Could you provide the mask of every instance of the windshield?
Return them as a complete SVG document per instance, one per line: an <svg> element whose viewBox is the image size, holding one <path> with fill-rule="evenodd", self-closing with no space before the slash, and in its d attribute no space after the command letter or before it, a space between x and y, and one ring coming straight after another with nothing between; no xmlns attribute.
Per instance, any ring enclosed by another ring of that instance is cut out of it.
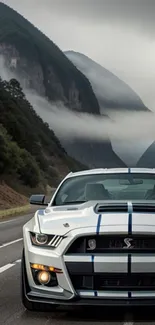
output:
<svg viewBox="0 0 155 325"><path fill-rule="evenodd" d="M80 203L92 200L155 200L155 174L137 173L116 173L114 174L100 174L79 176L70 178L65 181L61 186L54 200L53 205L62 205L76 203L80 204Z"/></svg>

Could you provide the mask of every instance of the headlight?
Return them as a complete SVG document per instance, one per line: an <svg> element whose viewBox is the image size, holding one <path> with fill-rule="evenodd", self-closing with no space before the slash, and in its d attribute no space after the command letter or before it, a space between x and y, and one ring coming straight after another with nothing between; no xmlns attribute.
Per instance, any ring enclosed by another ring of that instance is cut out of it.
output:
<svg viewBox="0 0 155 325"><path fill-rule="evenodd" d="M49 248L51 247L56 248L61 242L64 237L63 236L55 235L49 235L45 234L37 233L30 232L30 236L32 244L32 245L44 247L49 247Z"/></svg>

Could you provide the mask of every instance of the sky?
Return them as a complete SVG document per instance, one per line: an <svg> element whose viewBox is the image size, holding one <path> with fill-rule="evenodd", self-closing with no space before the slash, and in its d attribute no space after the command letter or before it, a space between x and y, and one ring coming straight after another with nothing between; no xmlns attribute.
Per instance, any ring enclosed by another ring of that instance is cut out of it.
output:
<svg viewBox="0 0 155 325"><path fill-rule="evenodd" d="M4 0L1 1L15 9L42 31L52 40L58 45L61 50L72 50L80 52L88 56L115 74L134 89L149 108L155 111L155 50L155 0Z"/></svg>

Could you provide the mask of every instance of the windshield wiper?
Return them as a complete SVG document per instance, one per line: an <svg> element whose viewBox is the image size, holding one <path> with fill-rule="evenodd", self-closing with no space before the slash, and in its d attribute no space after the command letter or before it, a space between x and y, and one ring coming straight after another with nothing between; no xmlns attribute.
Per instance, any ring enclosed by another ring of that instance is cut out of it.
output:
<svg viewBox="0 0 155 325"><path fill-rule="evenodd" d="M68 201L63 203L62 205L67 205L70 204L68 205L73 204L81 204L86 202L88 201L83 201L85 200L81 201L83 200L79 201Z"/></svg>

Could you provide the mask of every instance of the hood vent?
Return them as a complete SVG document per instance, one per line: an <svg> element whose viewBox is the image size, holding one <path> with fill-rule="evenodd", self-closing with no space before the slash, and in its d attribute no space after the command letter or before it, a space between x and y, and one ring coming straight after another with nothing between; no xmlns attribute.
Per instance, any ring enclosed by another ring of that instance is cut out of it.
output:
<svg viewBox="0 0 155 325"><path fill-rule="evenodd" d="M104 204L97 204L95 208L95 212L97 213L101 213L114 212L112 213L119 212L127 212L128 210L128 204L126 203L106 203Z"/></svg>
<svg viewBox="0 0 155 325"><path fill-rule="evenodd" d="M155 203L133 203L133 209L132 207L133 212L149 213L150 212L155 213Z"/></svg>
<svg viewBox="0 0 155 325"><path fill-rule="evenodd" d="M121 203L119 202L108 202L110 203L101 204L97 204L95 207L95 213L99 214L102 213L119 213L117 212L124 213L129 212L128 203L128 202ZM131 212L151 213L155 213L155 203L151 203L145 202L147 203L142 202L144 203L132 203L132 205L130 205L130 212L133 211Z"/></svg>

